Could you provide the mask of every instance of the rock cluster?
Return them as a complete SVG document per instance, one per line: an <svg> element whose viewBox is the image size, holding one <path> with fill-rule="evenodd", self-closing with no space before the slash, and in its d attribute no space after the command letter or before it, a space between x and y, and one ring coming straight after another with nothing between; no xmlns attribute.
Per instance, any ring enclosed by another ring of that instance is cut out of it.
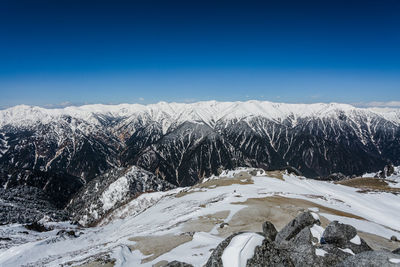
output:
<svg viewBox="0 0 400 267"><path fill-rule="evenodd" d="M363 239L358 236L357 231L353 226L340 223L336 221L331 222L324 230L320 225L320 221L317 214L310 212L305 212L300 214L285 226L281 231L277 232L273 224L267 221L263 225L263 234L265 237L261 245L256 247L253 256L247 262L247 267L276 266L374 266L396 266L396 260L400 258L398 249L392 252L382 251L373 251ZM229 244L233 237L242 233L235 233L220 243L210 257L205 266L208 267L222 267L223 263L221 257L225 249Z"/></svg>

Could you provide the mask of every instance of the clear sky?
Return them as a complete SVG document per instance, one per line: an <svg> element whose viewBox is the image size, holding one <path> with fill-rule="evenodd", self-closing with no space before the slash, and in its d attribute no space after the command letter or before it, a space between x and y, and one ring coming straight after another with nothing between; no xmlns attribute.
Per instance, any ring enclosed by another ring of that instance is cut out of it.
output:
<svg viewBox="0 0 400 267"><path fill-rule="evenodd" d="M190 102L201 100L241 100L256 99L283 102L332 102L360 103L400 101L400 0L358 1L347 0L293 1L225 1L191 0L179 1L159 0L128 1L78 0L36 1L2 0L0 4L0 107L22 104L49 106L90 103L151 103L162 101Z"/></svg>

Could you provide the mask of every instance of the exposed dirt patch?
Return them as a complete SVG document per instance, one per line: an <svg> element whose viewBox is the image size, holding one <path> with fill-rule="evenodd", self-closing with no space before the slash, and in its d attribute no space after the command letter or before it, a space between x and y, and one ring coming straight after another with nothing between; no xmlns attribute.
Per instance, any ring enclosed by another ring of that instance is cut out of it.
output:
<svg viewBox="0 0 400 267"><path fill-rule="evenodd" d="M363 189L358 192L363 193L374 191L381 192L397 193L396 194L400 193L400 188L394 188L390 187L388 183L383 179L377 178L352 178L354 179L345 180L337 182L335 183L343 185Z"/></svg>
<svg viewBox="0 0 400 267"><path fill-rule="evenodd" d="M168 261L164 260L159 262L158 262L151 267L162 267L168 264Z"/></svg>
<svg viewBox="0 0 400 267"><path fill-rule="evenodd" d="M216 187L225 186L229 186L235 184L244 185L248 184L252 184L254 183L250 175L246 174L248 175L244 175L233 178L221 178L207 181L197 185L193 187L196 188L204 188L211 189Z"/></svg>
<svg viewBox="0 0 400 267"><path fill-rule="evenodd" d="M186 232L209 232L217 225L219 225L224 222L224 221L228 216L230 212L228 210L226 211L222 211L204 216L200 216L198 219L189 221L184 224L183 231Z"/></svg>
<svg viewBox="0 0 400 267"><path fill-rule="evenodd" d="M247 207L236 213L229 222L229 226L221 229L218 229L221 236L225 237L234 232L243 231L262 231L262 223L268 220L274 224L278 230L282 229L285 225L300 213L312 207L314 208L318 208L320 212L332 214L340 216L364 220L362 217L341 211L325 207L309 201L300 199L288 198L280 196L272 196L274 197L256 198L251 198L244 202L238 202L232 204L246 205ZM324 227L330 222L329 221L321 216L321 222Z"/></svg>
<svg viewBox="0 0 400 267"><path fill-rule="evenodd" d="M379 236L369 233L358 231L359 236L365 240L372 249L377 250L388 249L392 251L393 250L398 248L399 244L383 237Z"/></svg>
<svg viewBox="0 0 400 267"><path fill-rule="evenodd" d="M268 171L264 172L266 173L265 175L269 177L278 178L276 179L284 180L283 177L283 172L281 171Z"/></svg>
<svg viewBox="0 0 400 267"><path fill-rule="evenodd" d="M169 234L171 235L153 236L139 236L128 239L137 243L131 246L130 245L131 250L139 250L143 255L150 256L142 259L142 263L150 262L151 261L179 246L180 245L190 241L193 239L192 235L188 234L175 235Z"/></svg>
<svg viewBox="0 0 400 267"><path fill-rule="evenodd" d="M189 194L197 192L202 192L206 191L202 189L212 189L218 187L225 186L229 186L234 184L243 185L249 184L253 184L254 182L252 179L251 175L246 172L242 172L234 176L234 178L221 177L217 179L210 180L193 186L187 191L182 191L177 194L176 193L176 197L182 197Z"/></svg>

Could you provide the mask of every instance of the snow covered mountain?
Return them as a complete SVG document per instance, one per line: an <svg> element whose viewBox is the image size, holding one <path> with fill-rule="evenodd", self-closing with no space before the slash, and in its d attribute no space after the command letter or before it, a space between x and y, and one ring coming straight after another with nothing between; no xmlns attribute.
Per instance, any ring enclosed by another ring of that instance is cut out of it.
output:
<svg viewBox="0 0 400 267"><path fill-rule="evenodd" d="M130 104L112 105L90 105L60 109L47 109L22 105L0 111L0 183L4 187L26 183L21 172L39 171L53 177L55 173L64 173L58 178L70 180L70 176L84 183L113 168L136 165L175 185L181 186L192 185L207 176L218 173L221 168L233 168L238 166L261 167L265 169L279 169L289 165L296 168L309 177L322 177L339 172L349 175L381 170L387 163L400 164L400 109L363 109L344 104L288 104L256 101L238 102L223 102L209 101L189 104L161 102L149 105Z"/></svg>

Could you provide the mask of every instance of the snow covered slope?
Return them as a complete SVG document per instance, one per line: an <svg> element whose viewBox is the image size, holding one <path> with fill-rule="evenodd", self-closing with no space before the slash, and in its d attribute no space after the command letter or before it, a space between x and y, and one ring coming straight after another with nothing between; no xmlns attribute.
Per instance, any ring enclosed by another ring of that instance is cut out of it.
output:
<svg viewBox="0 0 400 267"><path fill-rule="evenodd" d="M117 266L151 266L155 264L178 260L190 263L196 266L203 266L214 248L226 237L235 232L245 231L260 232L263 221L270 220L280 229L302 210L309 209L318 214L324 227L331 221L335 220L352 225L357 228L359 234L370 246L384 248L393 250L396 243L387 241L393 235L400 237L400 196L392 193L382 192L364 193L357 188L285 174L245 168L241 168L234 171L227 171L218 176L208 178L202 183L192 187L174 189L169 191L144 194L120 207L104 219L101 227L82 229L64 224L56 224L56 229L50 232L22 234L23 228L19 225L0 226L0 237L12 238L6 247L0 247L0 266L34 265L39 266L58 266L62 264L72 264L112 262ZM246 235L232 243L233 250L234 245L249 241L249 249L245 250L241 256L237 254L236 263L249 256L252 248L260 242L258 236ZM76 236L56 235L60 228L73 230L80 234ZM312 229L318 235L318 229Z"/></svg>

